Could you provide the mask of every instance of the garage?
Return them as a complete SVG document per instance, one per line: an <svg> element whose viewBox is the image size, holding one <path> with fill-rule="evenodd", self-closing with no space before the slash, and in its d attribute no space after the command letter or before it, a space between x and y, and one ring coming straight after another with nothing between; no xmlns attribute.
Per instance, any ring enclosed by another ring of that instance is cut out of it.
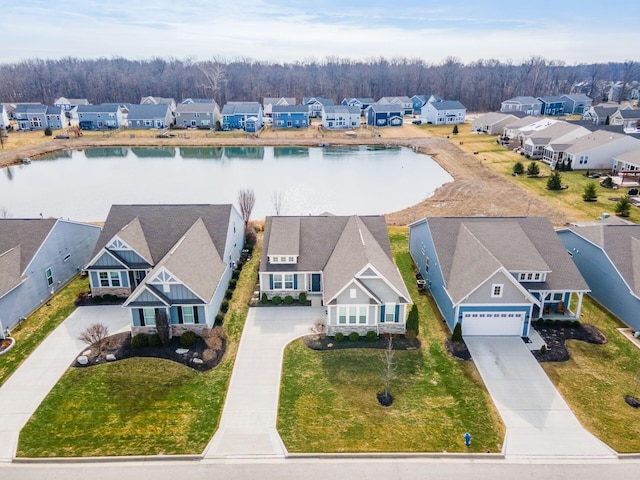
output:
<svg viewBox="0 0 640 480"><path fill-rule="evenodd" d="M522 336L524 317L524 312L469 312L463 313L462 328L462 332L463 336Z"/></svg>

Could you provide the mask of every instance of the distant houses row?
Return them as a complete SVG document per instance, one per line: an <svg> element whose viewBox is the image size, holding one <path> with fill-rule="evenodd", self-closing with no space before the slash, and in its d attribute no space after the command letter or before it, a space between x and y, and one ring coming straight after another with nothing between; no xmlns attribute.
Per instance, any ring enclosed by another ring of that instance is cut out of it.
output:
<svg viewBox="0 0 640 480"><path fill-rule="evenodd" d="M149 96L142 98L139 104L121 103L107 103L92 105L86 99L58 98L52 106L36 103L0 104L0 128L7 128L12 120L19 130L63 129L71 126L87 130L110 129L125 127L136 129L162 129L171 127L234 130L238 129L250 132L257 132L267 124L279 129L308 128L312 118L320 119L323 128L335 130L358 128L364 123L377 127L401 126L406 115L417 114L423 123L438 124L449 124L464 123L467 109L458 101L444 100L436 95L416 95L412 96L383 97L376 101L372 98L346 98L337 106L331 98L319 97L304 97L300 103L293 97L266 97L262 102L227 102L221 110L214 99L188 98L177 104L174 99Z"/></svg>

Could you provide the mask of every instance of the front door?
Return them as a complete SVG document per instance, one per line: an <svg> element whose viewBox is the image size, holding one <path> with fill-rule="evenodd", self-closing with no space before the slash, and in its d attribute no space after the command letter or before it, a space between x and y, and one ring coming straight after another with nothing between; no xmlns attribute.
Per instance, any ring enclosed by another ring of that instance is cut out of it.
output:
<svg viewBox="0 0 640 480"><path fill-rule="evenodd" d="M320 292L321 290L321 275L319 274L312 274L311 279L311 292Z"/></svg>

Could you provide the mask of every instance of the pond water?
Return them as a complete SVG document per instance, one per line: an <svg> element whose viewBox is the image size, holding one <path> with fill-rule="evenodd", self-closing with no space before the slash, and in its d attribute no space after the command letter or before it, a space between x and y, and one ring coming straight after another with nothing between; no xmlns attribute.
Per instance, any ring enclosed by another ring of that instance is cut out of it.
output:
<svg viewBox="0 0 640 480"><path fill-rule="evenodd" d="M252 219L276 214L274 198L280 198L280 215L303 215L330 212L337 215L390 213L418 203L431 195L440 186L453 180L451 176L429 157L403 147L348 146L315 148L289 147L100 148L54 153L30 164L3 168L0 174L0 212L15 218L60 217L81 221L104 221L112 204L147 203L236 203L239 189L254 189L256 201Z"/></svg>

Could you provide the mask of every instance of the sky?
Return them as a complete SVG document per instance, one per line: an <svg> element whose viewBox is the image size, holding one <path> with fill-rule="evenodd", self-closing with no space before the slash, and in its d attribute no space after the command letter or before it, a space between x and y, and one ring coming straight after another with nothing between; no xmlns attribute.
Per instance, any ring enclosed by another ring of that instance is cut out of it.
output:
<svg viewBox="0 0 640 480"><path fill-rule="evenodd" d="M480 59L495 59L518 63L533 56L562 61L568 64L638 60L638 23L640 19L640 0L620 0L607 2L588 0L532 0L524 2L511 0L324 0L223 0L36 0L4 1L0 9L0 33L4 41L0 53L0 63L9 63L31 58L96 57L142 59L161 57L201 60L216 58L231 60L239 58L281 63L324 59L328 56L361 60L379 57L419 58L429 63L438 63L450 56L467 63Z"/></svg>

